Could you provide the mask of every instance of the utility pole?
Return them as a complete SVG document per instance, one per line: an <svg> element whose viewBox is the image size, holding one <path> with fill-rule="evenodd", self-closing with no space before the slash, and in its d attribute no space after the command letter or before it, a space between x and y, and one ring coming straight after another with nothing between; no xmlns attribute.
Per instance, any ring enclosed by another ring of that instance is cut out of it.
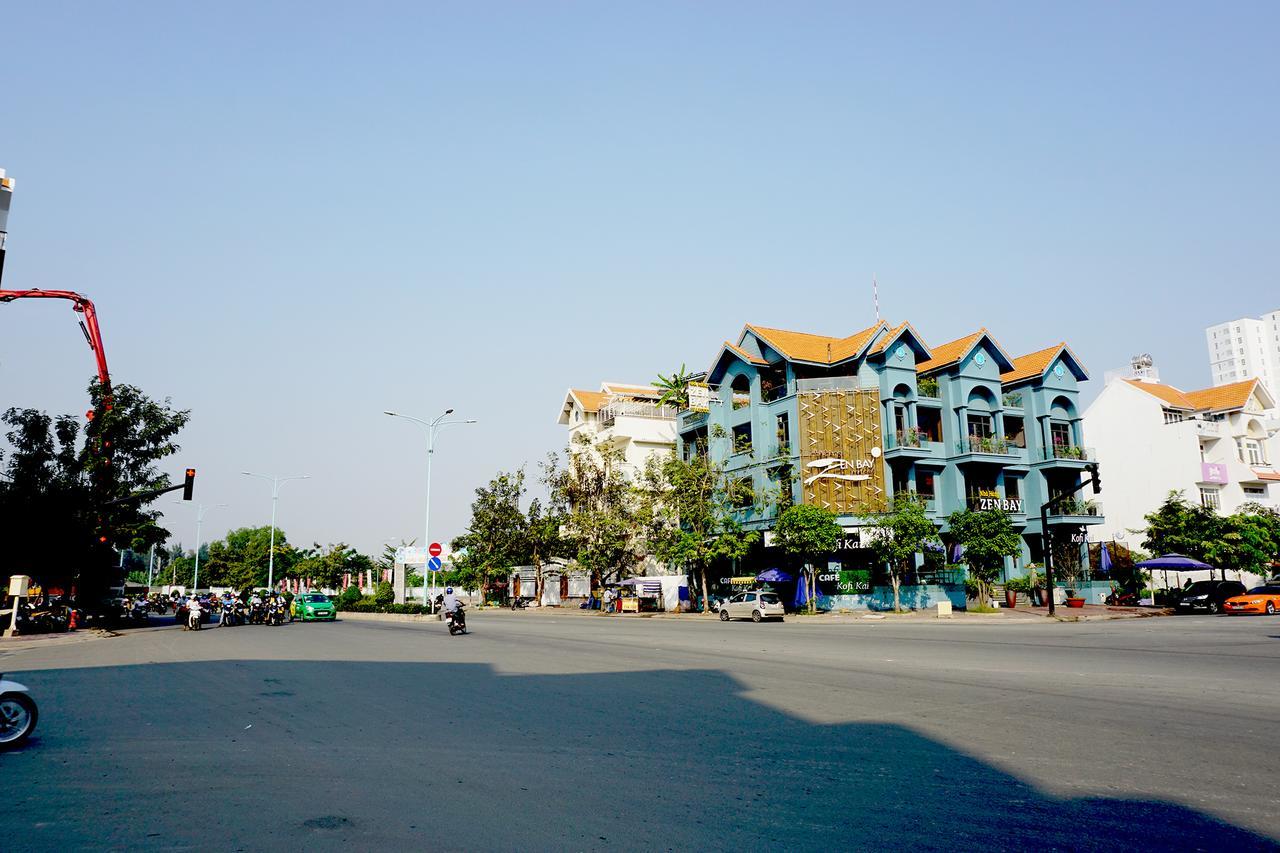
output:
<svg viewBox="0 0 1280 853"><path fill-rule="evenodd" d="M1048 516L1049 510L1070 499L1087 486L1091 486L1094 494L1101 493L1101 483L1097 462L1086 466L1091 476L1072 489L1055 496L1041 506L1040 514L1044 555L1046 583L1046 592L1048 596L1048 616L1055 616L1053 561L1052 538L1048 524Z"/></svg>

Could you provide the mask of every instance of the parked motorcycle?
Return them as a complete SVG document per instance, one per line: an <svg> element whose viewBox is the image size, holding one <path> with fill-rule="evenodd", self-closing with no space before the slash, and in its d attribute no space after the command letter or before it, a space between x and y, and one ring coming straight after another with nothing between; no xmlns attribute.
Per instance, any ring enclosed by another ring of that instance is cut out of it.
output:
<svg viewBox="0 0 1280 853"><path fill-rule="evenodd" d="M19 683L4 679L0 673L0 750L15 748L25 742L34 730L38 720L38 709L27 688Z"/></svg>
<svg viewBox="0 0 1280 853"><path fill-rule="evenodd" d="M1139 605L1140 598L1138 592L1125 592L1113 587L1112 592L1105 598L1105 604L1111 606L1120 606L1135 607Z"/></svg>
<svg viewBox="0 0 1280 853"><path fill-rule="evenodd" d="M510 606L512 610L523 609L528 609L528 600L519 596L513 596L511 600Z"/></svg>
<svg viewBox="0 0 1280 853"><path fill-rule="evenodd" d="M456 609L446 614L446 621L448 629L451 635L462 634L466 634L465 614L464 609L460 603Z"/></svg>

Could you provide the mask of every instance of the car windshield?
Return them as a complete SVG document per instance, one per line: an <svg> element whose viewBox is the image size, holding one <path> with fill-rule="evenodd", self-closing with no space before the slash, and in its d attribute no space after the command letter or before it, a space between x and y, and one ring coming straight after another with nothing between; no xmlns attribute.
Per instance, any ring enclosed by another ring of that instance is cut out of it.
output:
<svg viewBox="0 0 1280 853"><path fill-rule="evenodd" d="M760 596L760 602L768 604L777 604L781 602L777 594L770 593L765 593Z"/></svg>
<svg viewBox="0 0 1280 853"><path fill-rule="evenodd" d="M329 601L328 596L321 594L310 594L302 596L303 601L316 603Z"/></svg>
<svg viewBox="0 0 1280 853"><path fill-rule="evenodd" d="M1186 594L1201 594L1213 591L1216 587L1216 582L1212 581L1200 581L1194 583L1186 589Z"/></svg>
<svg viewBox="0 0 1280 853"><path fill-rule="evenodd" d="M1249 590L1249 594L1280 594L1280 586L1273 586L1265 585L1263 586L1259 586Z"/></svg>

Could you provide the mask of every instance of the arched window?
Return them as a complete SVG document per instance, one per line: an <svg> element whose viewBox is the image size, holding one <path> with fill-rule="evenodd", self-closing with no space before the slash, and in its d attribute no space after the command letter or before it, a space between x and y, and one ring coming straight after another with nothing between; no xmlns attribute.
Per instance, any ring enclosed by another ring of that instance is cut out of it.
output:
<svg viewBox="0 0 1280 853"><path fill-rule="evenodd" d="M749 377L743 374L738 374L731 382L730 388L733 408L738 409L750 405L751 400L750 391L750 381Z"/></svg>

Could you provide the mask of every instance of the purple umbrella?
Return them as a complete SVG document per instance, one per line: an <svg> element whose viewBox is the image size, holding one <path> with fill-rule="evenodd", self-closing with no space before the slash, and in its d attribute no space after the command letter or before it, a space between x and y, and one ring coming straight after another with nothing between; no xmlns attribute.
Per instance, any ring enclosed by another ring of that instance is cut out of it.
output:
<svg viewBox="0 0 1280 853"><path fill-rule="evenodd" d="M1137 567L1148 568L1171 569L1182 571L1215 568L1207 564L1181 554L1167 554L1137 563Z"/></svg>
<svg viewBox="0 0 1280 853"><path fill-rule="evenodd" d="M1100 572L1103 574L1109 574L1112 568L1112 560L1106 543L1101 544L1100 563Z"/></svg>

